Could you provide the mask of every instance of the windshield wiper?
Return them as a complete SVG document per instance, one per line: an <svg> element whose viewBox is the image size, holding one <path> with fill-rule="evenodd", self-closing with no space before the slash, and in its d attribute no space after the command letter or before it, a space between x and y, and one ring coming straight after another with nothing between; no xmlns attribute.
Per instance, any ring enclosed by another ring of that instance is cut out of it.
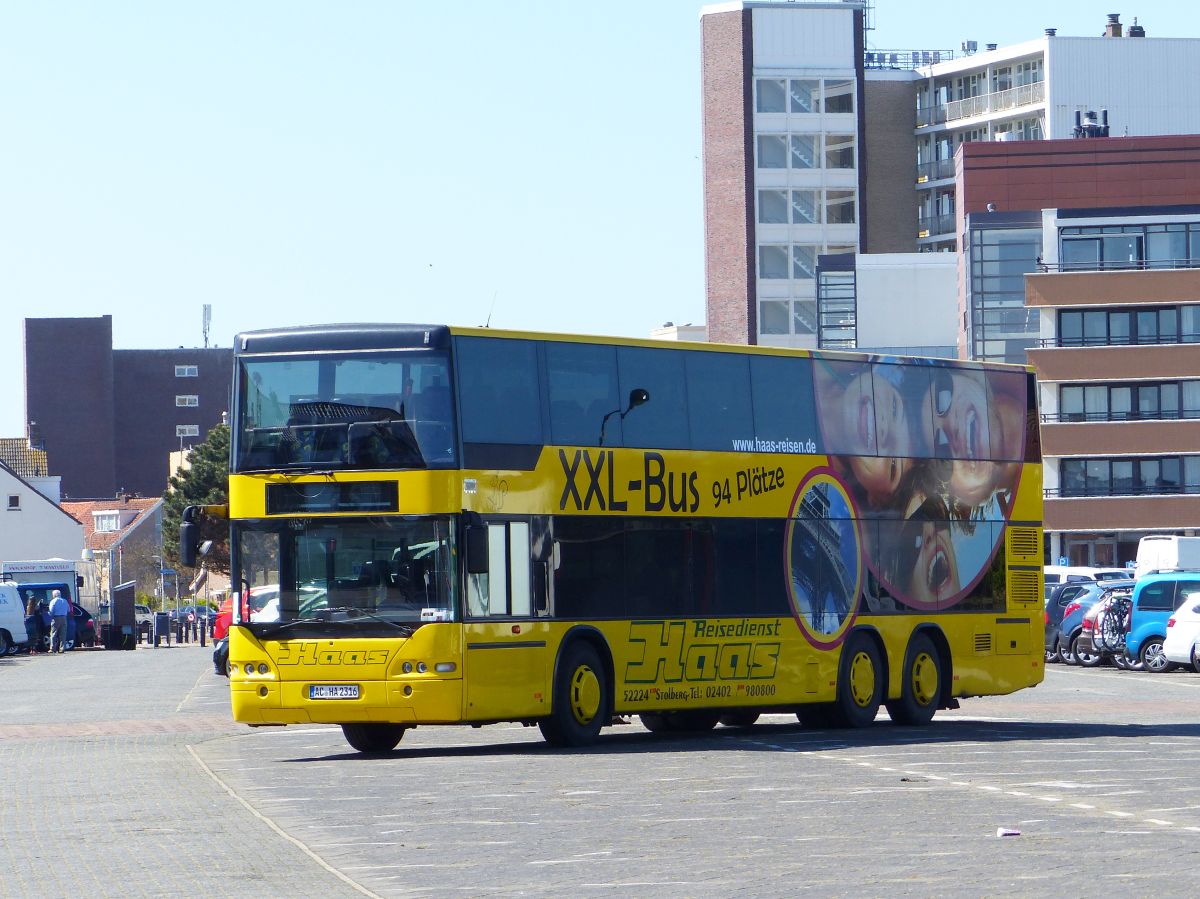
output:
<svg viewBox="0 0 1200 899"><path fill-rule="evenodd" d="M322 625L354 625L367 622L383 624L402 632L404 636L411 636L416 631L413 626L397 622L356 607L336 607L321 611L325 613L342 613L345 617L333 617L329 614L305 617L282 622L258 623L264 635L273 635L299 626Z"/></svg>

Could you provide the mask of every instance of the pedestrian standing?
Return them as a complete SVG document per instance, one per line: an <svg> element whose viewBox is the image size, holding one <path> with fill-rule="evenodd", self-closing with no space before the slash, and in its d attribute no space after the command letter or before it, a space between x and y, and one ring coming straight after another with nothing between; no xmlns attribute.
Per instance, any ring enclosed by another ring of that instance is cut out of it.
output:
<svg viewBox="0 0 1200 899"><path fill-rule="evenodd" d="M39 653L44 635L43 630L43 624L37 599L31 596L27 602L24 622L28 639L30 655L35 655Z"/></svg>
<svg viewBox="0 0 1200 899"><path fill-rule="evenodd" d="M64 653L67 639L67 617L70 612L70 602L62 596L61 591L53 590L48 610L52 620L51 629L51 653Z"/></svg>

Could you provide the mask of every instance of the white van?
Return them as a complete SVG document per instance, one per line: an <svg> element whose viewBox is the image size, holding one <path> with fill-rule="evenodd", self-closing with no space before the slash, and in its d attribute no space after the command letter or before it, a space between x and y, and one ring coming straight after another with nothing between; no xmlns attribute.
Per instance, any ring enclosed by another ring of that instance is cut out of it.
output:
<svg viewBox="0 0 1200 899"><path fill-rule="evenodd" d="M1200 569L1200 537L1190 537L1163 535L1154 535L1141 538L1138 547L1135 571L1138 577L1155 570L1188 569Z"/></svg>
<svg viewBox="0 0 1200 899"><path fill-rule="evenodd" d="M19 648L23 648L29 643L24 622L25 616L21 597L16 586L10 583L0 583L0 656Z"/></svg>

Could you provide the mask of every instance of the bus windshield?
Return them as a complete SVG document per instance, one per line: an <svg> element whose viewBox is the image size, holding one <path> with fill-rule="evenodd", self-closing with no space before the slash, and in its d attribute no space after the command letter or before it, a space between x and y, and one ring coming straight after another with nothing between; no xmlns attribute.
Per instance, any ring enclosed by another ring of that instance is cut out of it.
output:
<svg viewBox="0 0 1200 899"><path fill-rule="evenodd" d="M237 370L237 426L235 430L234 471L447 468L456 465L456 442L447 353L432 351L328 353L317 356L243 356Z"/></svg>
<svg viewBox="0 0 1200 899"><path fill-rule="evenodd" d="M453 568L454 552L450 519L371 518L240 522L235 529L236 568L246 597L237 613L238 622L263 637L294 631L294 635L357 636L365 633L403 637L422 624L456 620L457 598Z"/></svg>

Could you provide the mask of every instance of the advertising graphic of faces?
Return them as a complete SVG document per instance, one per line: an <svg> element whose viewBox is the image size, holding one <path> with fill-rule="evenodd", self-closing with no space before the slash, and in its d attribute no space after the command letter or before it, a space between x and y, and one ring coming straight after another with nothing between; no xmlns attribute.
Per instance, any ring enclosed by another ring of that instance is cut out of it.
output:
<svg viewBox="0 0 1200 899"><path fill-rule="evenodd" d="M1027 375L1019 371L998 371L878 356L866 361L813 360L814 389L823 443L837 480L845 487L859 520L869 584L863 589L868 603L884 609L889 601L917 609L945 609L963 602L987 574L1004 534L1026 450L1028 397Z"/></svg>

